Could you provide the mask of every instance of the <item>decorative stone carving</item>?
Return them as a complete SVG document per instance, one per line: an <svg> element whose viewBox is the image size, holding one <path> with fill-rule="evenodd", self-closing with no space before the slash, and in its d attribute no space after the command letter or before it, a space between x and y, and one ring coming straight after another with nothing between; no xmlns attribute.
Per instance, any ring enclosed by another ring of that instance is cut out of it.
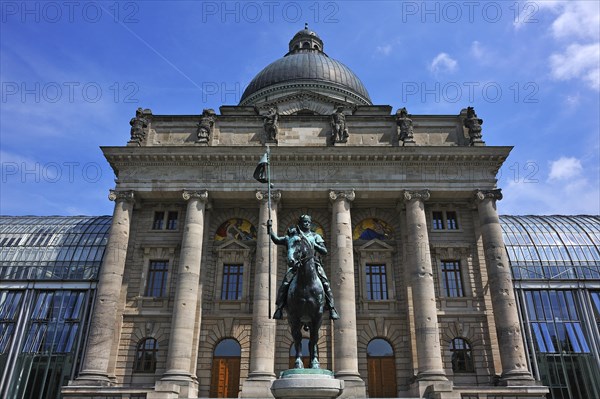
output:
<svg viewBox="0 0 600 399"><path fill-rule="evenodd" d="M335 201L338 199L344 199L350 202L354 200L355 198L355 194L354 190L337 191L331 190L329 193L329 197L331 201Z"/></svg>
<svg viewBox="0 0 600 399"><path fill-rule="evenodd" d="M187 201L191 199L192 198L198 198L203 202L207 202L208 200L208 190L192 191L184 190L182 194L183 199Z"/></svg>
<svg viewBox="0 0 600 399"><path fill-rule="evenodd" d="M130 134L130 140L128 144L140 146L142 142L146 136L146 130L145 130L148 126L149 120L143 116L146 113L152 114L150 110L144 111L141 107L136 110L136 116L130 120L130 127L131 125Z"/></svg>
<svg viewBox="0 0 600 399"><path fill-rule="evenodd" d="M403 195L404 199L405 203L414 199L418 200L425 201L429 200L430 196L430 194L429 190L425 189L426 190L412 191L404 191Z"/></svg>
<svg viewBox="0 0 600 399"><path fill-rule="evenodd" d="M265 142L270 143L277 143L278 125L278 118L279 116L277 108L271 107L264 116L263 119L265 134Z"/></svg>
<svg viewBox="0 0 600 399"><path fill-rule="evenodd" d="M109 193L108 198L110 201L129 201L133 202L134 200L134 191L128 190L130 191L119 191L113 190L111 189Z"/></svg>
<svg viewBox="0 0 600 399"><path fill-rule="evenodd" d="M470 146L477 146L485 144L482 138L482 129L483 119L478 118L473 107L467 107L467 115L464 121L464 125L468 130L470 141Z"/></svg>
<svg viewBox="0 0 600 399"><path fill-rule="evenodd" d="M348 139L349 135L348 130L346 125L346 121L343 106L338 106L335 112L331 114L330 121L332 128L331 139L331 144L335 146L335 143L346 143Z"/></svg>
<svg viewBox="0 0 600 399"><path fill-rule="evenodd" d="M266 190L257 190L255 196L256 194L256 199L259 201L267 201L268 197L268 191ZM279 201L281 198L281 191L277 190L271 190L271 199L274 203L275 202Z"/></svg>
<svg viewBox="0 0 600 399"><path fill-rule="evenodd" d="M204 109L199 122L197 125L197 139L196 143L208 145L209 140L211 135L213 131L214 124L216 119L216 112L212 109Z"/></svg>
<svg viewBox="0 0 600 399"><path fill-rule="evenodd" d="M396 112L397 134L398 140L403 142L403 146L407 146L414 145L415 143L413 135L413 121L408 116L407 110L404 106Z"/></svg>
<svg viewBox="0 0 600 399"><path fill-rule="evenodd" d="M504 197L503 196L501 192L501 189L494 189L492 190L477 190L475 193L475 198L476 202L478 202L482 201L487 198L490 198L494 200L500 200Z"/></svg>

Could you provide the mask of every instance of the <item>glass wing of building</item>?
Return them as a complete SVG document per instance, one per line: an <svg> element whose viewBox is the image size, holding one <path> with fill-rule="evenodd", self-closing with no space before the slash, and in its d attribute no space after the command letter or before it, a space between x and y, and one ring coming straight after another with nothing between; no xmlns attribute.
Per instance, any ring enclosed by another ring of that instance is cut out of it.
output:
<svg viewBox="0 0 600 399"><path fill-rule="evenodd" d="M91 217L0 217L0 397L17 399L26 398L44 399L60 397L60 387L73 378L84 345L85 328L89 321L99 269L103 257L111 222L111 216Z"/></svg>
<svg viewBox="0 0 600 399"><path fill-rule="evenodd" d="M542 382L550 388L550 397L557 399L600 398L600 335L598 327L600 323L600 216L502 216L501 220L505 242L512 270L516 296L519 300L519 308L533 371Z"/></svg>

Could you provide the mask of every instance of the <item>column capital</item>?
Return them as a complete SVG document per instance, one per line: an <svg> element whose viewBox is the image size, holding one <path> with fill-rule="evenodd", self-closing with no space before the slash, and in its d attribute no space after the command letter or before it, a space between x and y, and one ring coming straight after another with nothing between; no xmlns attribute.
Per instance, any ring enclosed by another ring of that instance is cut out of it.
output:
<svg viewBox="0 0 600 399"><path fill-rule="evenodd" d="M207 202L208 200L208 191L206 190L183 190L182 194L183 200L187 201L193 198L198 199L203 202Z"/></svg>
<svg viewBox="0 0 600 399"><path fill-rule="evenodd" d="M124 191L119 191L111 189L109 191L108 200L118 202L123 201L134 202L134 191L130 190Z"/></svg>
<svg viewBox="0 0 600 399"><path fill-rule="evenodd" d="M408 202L412 200L416 200L425 201L429 200L430 196L430 192L427 188L423 190L413 191L405 190L403 193L403 200L404 202Z"/></svg>
<svg viewBox="0 0 600 399"><path fill-rule="evenodd" d="M258 201L262 201L266 202L268 199L268 190L256 190L255 196ZM281 198L281 191L279 190L271 190L271 200L274 202L278 202Z"/></svg>
<svg viewBox="0 0 600 399"><path fill-rule="evenodd" d="M339 199L346 200L351 203L355 198L355 193L354 189L349 189L351 190L339 190L341 191L331 190L329 192L329 197L332 202L333 202Z"/></svg>
<svg viewBox="0 0 600 399"><path fill-rule="evenodd" d="M504 197L503 196L501 192L501 189L494 189L492 190L476 190L475 193L475 202L478 203L486 199L500 200Z"/></svg>

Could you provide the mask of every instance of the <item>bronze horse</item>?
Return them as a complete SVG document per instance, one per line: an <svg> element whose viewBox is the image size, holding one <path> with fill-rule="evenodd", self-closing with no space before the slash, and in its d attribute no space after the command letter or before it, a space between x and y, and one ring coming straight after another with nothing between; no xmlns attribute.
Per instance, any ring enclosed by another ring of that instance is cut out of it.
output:
<svg viewBox="0 0 600 399"><path fill-rule="evenodd" d="M315 259L315 248L301 232L293 237L288 248L288 257L294 261L297 272L290 285L287 298L287 305L288 321L294 342L295 356L294 368L303 368L301 348L302 336L301 328L310 333L309 345L310 363L310 368L319 369L318 350L319 331L322 323L325 298L323 286L317 274Z"/></svg>

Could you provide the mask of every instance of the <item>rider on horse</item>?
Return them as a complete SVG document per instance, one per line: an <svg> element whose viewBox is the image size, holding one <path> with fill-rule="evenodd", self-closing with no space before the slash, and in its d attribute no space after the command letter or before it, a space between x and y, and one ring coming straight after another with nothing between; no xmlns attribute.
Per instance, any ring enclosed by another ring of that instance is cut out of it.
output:
<svg viewBox="0 0 600 399"><path fill-rule="evenodd" d="M291 258L289 248L294 243L292 239L295 235L299 235L305 238L314 248L316 253L323 255L327 255L327 250L323 238L318 234L310 230L311 224L311 217L308 215L303 215L299 218L297 227L289 228L285 237L278 237L271 229L271 225L268 225L268 230L274 243L278 245L285 245L288 249L288 254L287 258L288 268L278 292L276 302L277 307L272 319L282 319L283 314L282 311L286 304L286 300L290 284L297 271L297 263L299 260ZM330 311L330 319L336 320L340 318L334 306L333 294L331 290L329 281L324 271L320 257L318 255L315 259L318 275L324 288L326 304Z"/></svg>

